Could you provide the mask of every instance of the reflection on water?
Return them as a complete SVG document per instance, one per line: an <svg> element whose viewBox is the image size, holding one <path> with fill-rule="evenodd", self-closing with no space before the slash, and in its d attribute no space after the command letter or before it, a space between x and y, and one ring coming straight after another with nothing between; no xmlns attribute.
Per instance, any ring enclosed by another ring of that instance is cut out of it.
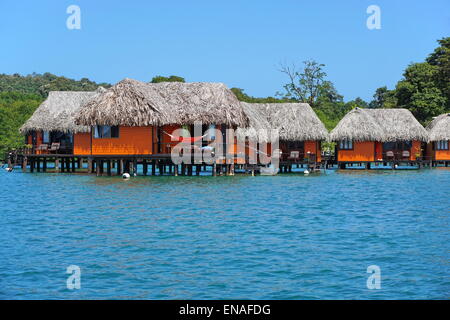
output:
<svg viewBox="0 0 450 320"><path fill-rule="evenodd" d="M230 298L277 299L381 298L392 299L447 298L450 291L449 272L449 248L450 168L437 168L430 170L351 170L304 175L298 173L274 176L194 177L138 177L125 181L120 177L96 177L87 175L0 173L1 184L0 283L0 298L31 299L47 298L68 299L93 298L206 299ZM82 273L81 289L72 291L66 288L66 267L73 264L80 266ZM367 267L373 264L380 266L382 274L382 290L367 290Z"/></svg>

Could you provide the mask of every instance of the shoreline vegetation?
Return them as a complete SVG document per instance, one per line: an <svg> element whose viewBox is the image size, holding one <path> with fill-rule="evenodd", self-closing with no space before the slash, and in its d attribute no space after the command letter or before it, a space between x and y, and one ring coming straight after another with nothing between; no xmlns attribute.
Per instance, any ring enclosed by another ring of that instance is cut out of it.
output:
<svg viewBox="0 0 450 320"><path fill-rule="evenodd" d="M386 86L376 89L372 101L367 102L360 98L349 101L344 101L344 97L338 93L332 82L328 80L324 65L312 60L304 61L301 68L294 65L280 65L279 71L286 75L287 82L279 86L283 89L272 97L254 97L247 94L243 88L230 88L239 100L250 103L271 103L304 102L309 103L328 130L332 130L343 117L351 110L357 107L362 108L405 108L411 111L420 123L425 126L437 116L450 111L450 36L437 41L439 45L423 62L413 63L407 66L403 74L403 78L396 84L395 88L390 90ZM19 133L19 129L45 99L50 91L94 91L99 87L109 88L112 84L106 83L97 83L86 78L76 80L47 73L41 74L33 73L25 76L18 74L0 74L0 152L1 158L8 150L25 146L24 137ZM163 82L186 82L181 76L155 76L150 82L154 83Z"/></svg>

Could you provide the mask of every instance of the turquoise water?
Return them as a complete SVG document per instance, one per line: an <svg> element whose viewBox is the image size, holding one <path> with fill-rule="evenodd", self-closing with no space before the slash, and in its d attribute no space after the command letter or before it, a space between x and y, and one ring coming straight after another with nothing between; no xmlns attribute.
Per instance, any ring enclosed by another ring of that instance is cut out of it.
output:
<svg viewBox="0 0 450 320"><path fill-rule="evenodd" d="M0 173L0 231L0 299L102 299L106 298L159 299L425 299L450 298L449 260L450 168L403 171L332 171L315 175L288 174L271 177L256 176L214 177L137 177L125 182L121 178L63 174ZM81 269L81 290L66 289L66 267L77 264ZM368 265L378 265L381 269L381 290L369 290L366 285Z"/></svg>

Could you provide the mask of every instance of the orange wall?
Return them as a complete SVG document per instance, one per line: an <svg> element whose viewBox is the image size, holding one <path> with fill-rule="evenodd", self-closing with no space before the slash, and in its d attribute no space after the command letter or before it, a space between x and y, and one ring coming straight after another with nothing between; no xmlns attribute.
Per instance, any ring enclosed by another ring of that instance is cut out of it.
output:
<svg viewBox="0 0 450 320"><path fill-rule="evenodd" d="M42 131L37 131L36 134L36 143L35 148L37 149L43 142L43 136ZM45 151L39 150L35 150L36 154L42 154L47 152Z"/></svg>
<svg viewBox="0 0 450 320"><path fill-rule="evenodd" d="M119 138L92 138L92 155L109 155L142 154L152 154L153 127L150 126L146 127L129 127L121 126L119 129Z"/></svg>
<svg viewBox="0 0 450 320"><path fill-rule="evenodd" d="M320 141L305 141L304 143L304 147L305 157L308 152L315 154L316 154L316 161L319 162L321 161L321 154Z"/></svg>
<svg viewBox="0 0 450 320"><path fill-rule="evenodd" d="M450 160L450 150L436 150L435 153L435 160Z"/></svg>
<svg viewBox="0 0 450 320"><path fill-rule="evenodd" d="M412 143L412 147L410 153L410 160L416 160L416 153L419 153L419 158L422 154L421 149L421 142L419 141L413 141Z"/></svg>
<svg viewBox="0 0 450 320"><path fill-rule="evenodd" d="M354 141L353 144L353 150L338 150L338 161L347 161L351 162L366 161L374 161L375 143L370 141L358 142Z"/></svg>
<svg viewBox="0 0 450 320"><path fill-rule="evenodd" d="M78 133L74 134L73 142L74 146L74 154L77 155L84 155L91 154L91 134L89 133Z"/></svg>
<svg viewBox="0 0 450 320"><path fill-rule="evenodd" d="M168 132L166 133L170 134L174 134L173 133L176 129L180 129L182 127L179 125L165 125L161 129L160 128L161 132L162 153L170 153L170 152L173 148L175 146L180 142L178 141L172 141L171 137L162 131ZM156 154L156 149L155 152Z"/></svg>

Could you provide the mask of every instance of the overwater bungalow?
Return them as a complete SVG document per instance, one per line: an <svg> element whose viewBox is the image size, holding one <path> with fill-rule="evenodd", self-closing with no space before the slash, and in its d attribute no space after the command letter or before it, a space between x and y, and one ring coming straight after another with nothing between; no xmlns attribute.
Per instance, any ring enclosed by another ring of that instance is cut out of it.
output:
<svg viewBox="0 0 450 320"><path fill-rule="evenodd" d="M77 124L93 128L89 137L86 141L85 154L94 155L138 155L169 154L174 146L179 142L173 135L174 130L182 128L188 130L194 140L194 124L200 122L205 126L205 130L212 125L221 130L248 125L248 119L235 95L223 83L191 83L169 82L152 84L130 79L125 79L89 101L79 110L75 120Z"/></svg>
<svg viewBox="0 0 450 320"><path fill-rule="evenodd" d="M85 145L89 138L90 127L75 124L74 120L75 112L85 103L106 89L100 88L93 92L75 91L51 91L45 101L37 108L33 114L20 129L20 132L25 135L25 143L31 147L30 153L41 154L48 154L52 153L67 154L80 154L85 153Z"/></svg>
<svg viewBox="0 0 450 320"><path fill-rule="evenodd" d="M249 103L241 102L245 112L249 118L249 128L239 128L238 132L240 136L245 135L259 142L270 142L272 137L260 129L277 130L279 137L279 149L281 152L280 162L288 162L295 163L307 161L308 162L321 163L321 142L328 138L328 132L324 125L310 106L306 103ZM271 149L269 145L269 153Z"/></svg>
<svg viewBox="0 0 450 320"><path fill-rule="evenodd" d="M444 162L447 166L450 161L450 151L449 147L450 139L450 113L445 113L435 118L430 122L426 128L429 133L429 142L427 145L427 156L431 157L432 161L439 162Z"/></svg>
<svg viewBox="0 0 450 320"><path fill-rule="evenodd" d="M337 142L336 151L337 161L343 169L347 163L364 163L370 168L370 162L384 162L397 163L401 162L410 163L420 159L422 155L422 143L428 141L428 134L424 127L418 122L409 110L405 109L367 109L355 108L346 115L330 133L330 140Z"/></svg>

